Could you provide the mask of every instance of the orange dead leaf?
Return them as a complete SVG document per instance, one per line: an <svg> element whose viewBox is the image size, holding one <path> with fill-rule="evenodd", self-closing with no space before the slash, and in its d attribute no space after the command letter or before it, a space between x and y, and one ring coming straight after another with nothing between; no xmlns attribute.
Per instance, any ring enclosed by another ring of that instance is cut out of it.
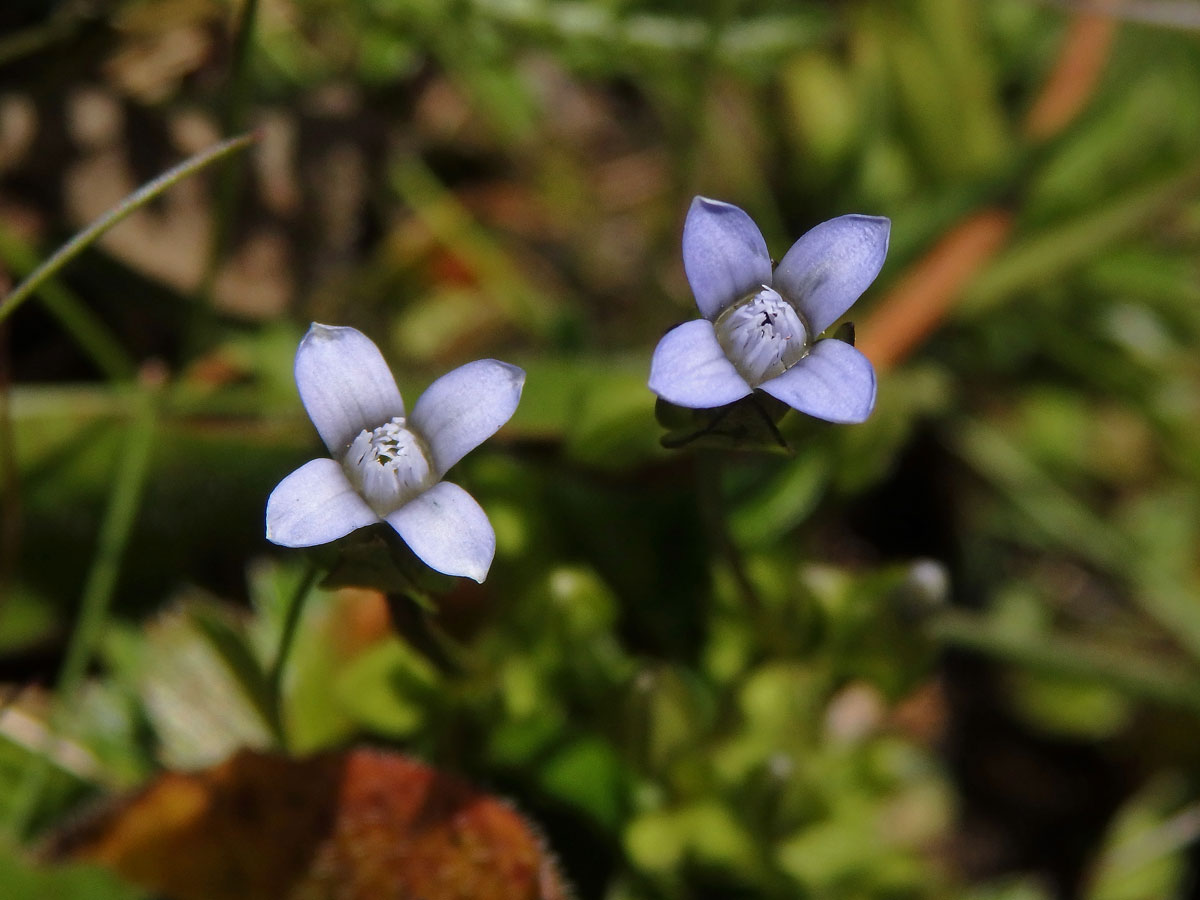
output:
<svg viewBox="0 0 1200 900"><path fill-rule="evenodd" d="M569 895L541 839L511 807L415 760L393 753L362 749L299 760L245 751L211 769L193 773L167 772L132 798L60 838L52 852L108 866L131 882L172 900L454 900L564 900Z"/></svg>
<svg viewBox="0 0 1200 900"><path fill-rule="evenodd" d="M348 587L338 591L333 609L328 618L329 637L341 658L350 659L391 635L392 631L385 595L378 591L364 588Z"/></svg>
<svg viewBox="0 0 1200 900"><path fill-rule="evenodd" d="M1026 135L1033 140L1043 140L1058 134L1083 108L1092 95L1109 56L1109 52L1117 29L1116 21L1110 16L1096 13L1082 13L1073 18L1055 64L1026 118L1024 129Z"/></svg>
<svg viewBox="0 0 1200 900"><path fill-rule="evenodd" d="M900 362L937 327L972 276L1003 246L1012 228L1013 215L1005 210L990 208L973 214L950 230L929 252L908 271L861 326L857 346L882 371Z"/></svg>
<svg viewBox="0 0 1200 900"><path fill-rule="evenodd" d="M1013 214L1000 208L987 208L977 211L952 228L923 258L911 267L861 327L858 347L883 371L904 360L940 324L973 276L1004 246L1013 228ZM1081 111L1095 91L1109 56L1117 26L1111 16L1088 12L1074 16L1053 67L1023 123L1025 135L1032 140L1045 140L1061 132Z"/></svg>

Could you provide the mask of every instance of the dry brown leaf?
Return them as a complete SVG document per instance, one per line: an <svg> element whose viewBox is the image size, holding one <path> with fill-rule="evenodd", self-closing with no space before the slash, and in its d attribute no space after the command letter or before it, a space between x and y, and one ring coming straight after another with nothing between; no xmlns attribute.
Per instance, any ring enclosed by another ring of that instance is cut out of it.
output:
<svg viewBox="0 0 1200 900"><path fill-rule="evenodd" d="M541 838L509 805L413 759L385 751L362 749L301 759L244 751L216 767L194 773L166 772L136 795L59 838L51 853L101 863L136 884L172 900L467 900L565 900L569 895Z"/></svg>

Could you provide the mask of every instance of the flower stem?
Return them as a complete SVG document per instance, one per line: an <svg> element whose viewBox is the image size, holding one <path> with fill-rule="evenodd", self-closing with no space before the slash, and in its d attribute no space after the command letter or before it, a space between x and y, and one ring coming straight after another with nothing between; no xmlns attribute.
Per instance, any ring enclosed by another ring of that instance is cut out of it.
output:
<svg viewBox="0 0 1200 900"><path fill-rule="evenodd" d="M695 470L697 479L697 491L702 519L714 547L724 560L737 586L745 605L756 618L761 618L763 611L762 601L747 572L742 554L728 529L727 514L722 487L723 460L715 453L702 451L697 454Z"/></svg>
<svg viewBox="0 0 1200 900"><path fill-rule="evenodd" d="M9 327L0 325L0 494L6 498L0 513L0 621L4 618L5 598L11 595L11 586L16 571L20 536L21 511L20 484L16 453L15 431L12 410L12 378ZM1 716L6 704L0 704Z"/></svg>
<svg viewBox="0 0 1200 900"><path fill-rule="evenodd" d="M310 561L305 572L289 600L280 634L279 646L267 676L270 725L281 748L287 750L288 742L283 710L283 677L305 602L316 582L319 569Z"/></svg>
<svg viewBox="0 0 1200 900"><path fill-rule="evenodd" d="M7 318L44 283L112 227L152 200L174 184L213 163L247 147L257 139L256 134L250 133L224 141L194 156L137 189L120 203L73 237L46 260L5 298L0 303L0 323Z"/></svg>
<svg viewBox="0 0 1200 900"><path fill-rule="evenodd" d="M429 611L432 606L430 598L413 589L408 591L387 594L387 604L393 626L398 634L402 637L444 676L451 677L461 675L465 668L461 661L461 651L447 634L432 621Z"/></svg>
<svg viewBox="0 0 1200 900"><path fill-rule="evenodd" d="M120 568L120 563L128 542L149 474L162 379L155 377L144 377L135 398L134 415L129 427L125 451L115 479L99 535L99 544L82 593L79 617L71 636L57 682L57 695L51 711L46 740L51 744L56 741L66 720L77 704L85 675L103 631ZM50 746L32 758L21 788L10 807L10 826L14 835L20 837L26 832L38 809L49 774Z"/></svg>

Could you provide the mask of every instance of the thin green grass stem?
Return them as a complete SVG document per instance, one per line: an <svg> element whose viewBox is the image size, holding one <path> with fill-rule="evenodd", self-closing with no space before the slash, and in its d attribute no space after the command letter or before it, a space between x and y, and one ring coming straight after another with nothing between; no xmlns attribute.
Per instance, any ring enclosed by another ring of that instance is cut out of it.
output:
<svg viewBox="0 0 1200 900"><path fill-rule="evenodd" d="M10 587L16 571L18 552L21 502L19 494L20 484L17 465L15 434L12 410L11 348L7 329L0 325L0 495L6 499L0 509L0 620L4 615L5 600L10 594ZM1 716L7 704L0 704Z"/></svg>
<svg viewBox="0 0 1200 900"><path fill-rule="evenodd" d="M259 0L246 0L242 7L235 34L227 105L225 111L224 122L227 132L241 129L245 124L245 118L249 95L248 68L249 58L256 28Z"/></svg>
<svg viewBox="0 0 1200 900"><path fill-rule="evenodd" d="M79 618L71 635L57 683L56 697L50 717L47 740L52 746L77 705L84 678L103 633L121 565L149 475L162 385L156 380L146 379L135 393L133 416L100 530L98 544L81 596ZM33 757L22 787L10 809L11 832L18 838L25 834L39 807L49 776L50 747Z"/></svg>
<svg viewBox="0 0 1200 900"><path fill-rule="evenodd" d="M387 598L388 610L393 627L398 635L437 669L440 674L448 679L457 678L467 671L466 656L461 646L435 620L436 601L428 594L414 587L404 591L388 593Z"/></svg>
<svg viewBox="0 0 1200 900"><path fill-rule="evenodd" d="M63 245L0 302L0 322L4 321L29 297L40 290L46 281L53 276L112 227L183 179L218 161L246 148L258 138L255 134L249 133L222 142L192 157L142 186Z"/></svg>
<svg viewBox="0 0 1200 900"><path fill-rule="evenodd" d="M100 529L99 544L82 596L80 619L72 636L59 682L59 692L72 698L78 690L102 631L125 551L149 475L161 389L159 384L143 384L135 397L135 409L121 466L117 472L108 508Z"/></svg>
<svg viewBox="0 0 1200 900"><path fill-rule="evenodd" d="M288 750L288 741L283 709L283 681L286 668L306 600L315 585L318 575L318 568L311 561L289 600L281 629L279 645L267 676L270 722L271 727L281 748Z"/></svg>

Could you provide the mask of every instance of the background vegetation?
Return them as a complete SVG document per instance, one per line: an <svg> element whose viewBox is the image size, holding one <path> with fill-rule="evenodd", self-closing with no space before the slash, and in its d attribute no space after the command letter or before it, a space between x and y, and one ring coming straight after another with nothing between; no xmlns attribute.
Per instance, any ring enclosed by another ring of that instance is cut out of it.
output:
<svg viewBox="0 0 1200 900"><path fill-rule="evenodd" d="M1108 14L1023 0L704 0L249 0L9 0L0 11L0 283L14 284L72 234L177 161L253 126L255 147L178 184L85 251L0 324L0 794L5 832L0 878L5 898L141 896L108 873L34 861L32 853L98 803L170 769L209 767L243 747L303 754L363 744L400 749L512 801L539 829L582 899L761 897L1153 900L1190 894L1200 862L1200 565L1200 55L1193 4L1112 3ZM282 685L283 722L272 721L272 658L307 556L265 542L262 510L271 487L318 448L290 378L296 344L311 320L357 326L381 344L408 399L453 364L491 355L527 368L526 394L513 422L455 473L487 509L498 534L497 560L485 586L444 582L435 620L455 644L456 668L391 627L382 594L329 588L309 591ZM654 342L694 310L678 253L682 217L695 193L737 202L759 222L776 258L812 224L848 211L890 216L893 245L880 279L854 309L859 345L880 370L879 408L867 425L835 428L793 414L783 425L794 454L667 452L645 382Z"/></svg>

